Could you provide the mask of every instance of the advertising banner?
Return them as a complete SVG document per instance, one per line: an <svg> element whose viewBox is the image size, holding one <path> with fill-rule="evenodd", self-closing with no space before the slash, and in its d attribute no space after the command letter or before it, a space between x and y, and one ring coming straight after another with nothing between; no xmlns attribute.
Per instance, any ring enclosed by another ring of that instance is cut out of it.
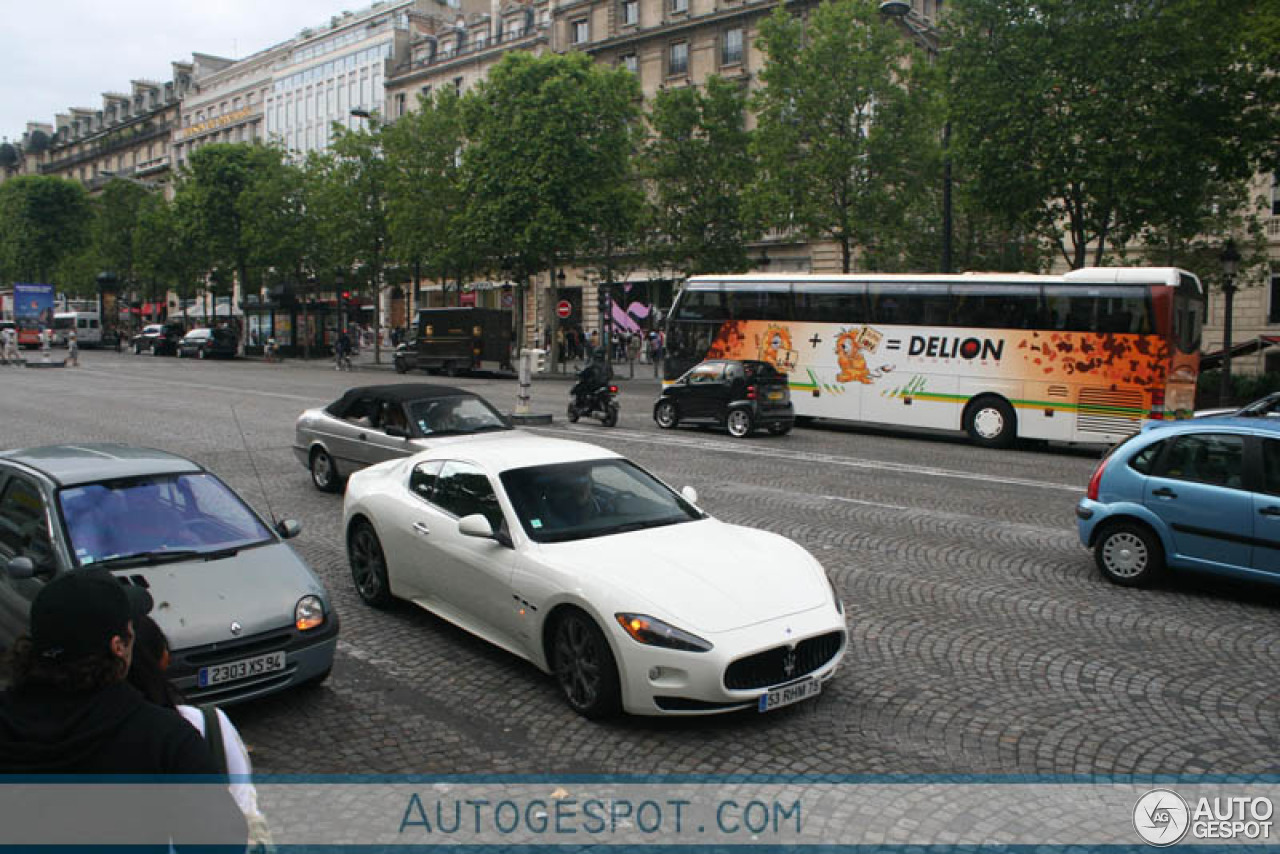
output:
<svg viewBox="0 0 1280 854"><path fill-rule="evenodd" d="M14 284L14 317L19 333L19 344L36 344L39 332L42 328L52 328L54 311L54 286L47 284Z"/></svg>

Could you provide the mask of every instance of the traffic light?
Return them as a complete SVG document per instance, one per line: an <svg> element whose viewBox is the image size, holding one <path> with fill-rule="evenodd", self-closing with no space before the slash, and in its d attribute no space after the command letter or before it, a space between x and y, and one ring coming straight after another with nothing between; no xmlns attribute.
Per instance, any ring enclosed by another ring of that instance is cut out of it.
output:
<svg viewBox="0 0 1280 854"><path fill-rule="evenodd" d="M350 290L344 290L341 294L341 298L344 304L350 304L352 296Z"/></svg>
<svg viewBox="0 0 1280 854"><path fill-rule="evenodd" d="M547 351L544 349L536 348L531 350L531 354L533 358L533 368L535 372L545 372L547 369L546 359Z"/></svg>

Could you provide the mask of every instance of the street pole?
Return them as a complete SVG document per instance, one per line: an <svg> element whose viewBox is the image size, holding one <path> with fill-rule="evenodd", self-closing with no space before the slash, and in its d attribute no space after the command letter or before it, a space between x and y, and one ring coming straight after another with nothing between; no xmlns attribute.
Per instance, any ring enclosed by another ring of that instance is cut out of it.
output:
<svg viewBox="0 0 1280 854"><path fill-rule="evenodd" d="M1223 359L1220 376L1219 406L1227 406L1231 391L1231 355L1233 324L1233 304L1236 288L1235 279L1241 258L1233 239L1227 238L1219 258L1223 271L1222 291L1224 298L1223 347Z"/></svg>

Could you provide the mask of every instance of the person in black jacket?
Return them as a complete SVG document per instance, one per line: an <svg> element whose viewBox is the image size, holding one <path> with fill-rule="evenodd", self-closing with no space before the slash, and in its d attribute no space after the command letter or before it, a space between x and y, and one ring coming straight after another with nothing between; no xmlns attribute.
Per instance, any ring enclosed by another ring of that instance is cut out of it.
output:
<svg viewBox="0 0 1280 854"><path fill-rule="evenodd" d="M134 844L197 843L244 847L247 828L199 733L174 711L151 704L126 681L134 644L133 619L148 612L153 602L145 589L121 583L107 571L83 569L63 573L45 585L32 602L29 635L18 639L10 653L11 685L0 697L0 774L115 775L210 775L198 785L148 787L146 798L126 791L133 787L117 786L126 796L107 791L97 805L113 804L104 827L103 809L77 814L86 822L81 837L75 823L60 818L56 830L67 841ZM41 811L37 799L30 804L6 803L6 827L19 820L31 822L32 841L49 841L56 828L48 826L49 804ZM48 797L47 787L32 786L17 799Z"/></svg>

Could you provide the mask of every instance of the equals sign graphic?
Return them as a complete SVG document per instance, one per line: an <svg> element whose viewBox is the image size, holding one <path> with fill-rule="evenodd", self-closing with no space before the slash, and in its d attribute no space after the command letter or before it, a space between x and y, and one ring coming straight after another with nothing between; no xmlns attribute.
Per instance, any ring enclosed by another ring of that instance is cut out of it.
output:
<svg viewBox="0 0 1280 854"><path fill-rule="evenodd" d="M901 349L901 341L897 339L890 339L886 345L886 349L891 350L897 350Z"/></svg>

